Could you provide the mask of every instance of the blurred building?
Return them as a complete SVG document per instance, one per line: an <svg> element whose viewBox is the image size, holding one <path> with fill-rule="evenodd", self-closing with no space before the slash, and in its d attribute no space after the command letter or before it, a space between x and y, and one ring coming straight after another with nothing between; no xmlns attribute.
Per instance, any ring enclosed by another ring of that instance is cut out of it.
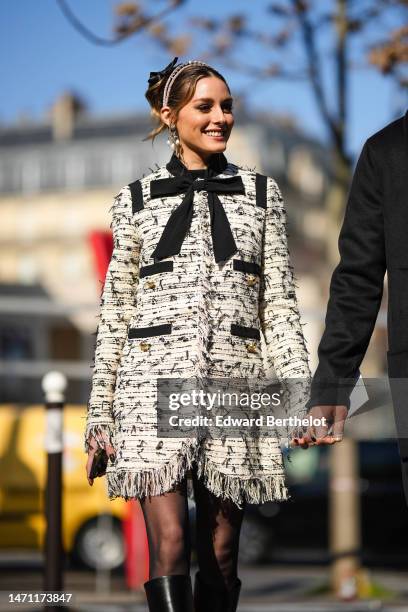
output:
<svg viewBox="0 0 408 612"><path fill-rule="evenodd" d="M52 106L43 123L24 119L13 125L0 127L0 396L0 401L37 402L42 400L41 376L52 368L66 373L70 381L67 401L84 403L88 397L101 283L98 277L95 250L95 232L102 236L110 231L110 206L121 187L146 174L169 159L170 151L161 135L154 143L142 141L152 128L149 116L139 114L99 117L91 116L78 96L66 92ZM299 283L299 298L302 308L311 312L323 307L321 289L325 228L324 200L329 178L329 154L321 144L308 138L289 120L264 116L250 117L241 113L236 120L227 153L229 160L275 177L283 192L288 210L291 253ZM305 330L312 355L321 334L321 313Z"/></svg>

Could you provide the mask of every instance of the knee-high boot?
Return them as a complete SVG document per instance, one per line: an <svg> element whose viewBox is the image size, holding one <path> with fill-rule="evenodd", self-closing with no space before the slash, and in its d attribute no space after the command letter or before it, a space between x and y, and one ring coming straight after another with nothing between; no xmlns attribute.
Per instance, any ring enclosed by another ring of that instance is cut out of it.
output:
<svg viewBox="0 0 408 612"><path fill-rule="evenodd" d="M144 587L150 612L194 612L192 585L190 575L179 574L175 575L159 576L151 579L144 583Z"/></svg>
<svg viewBox="0 0 408 612"><path fill-rule="evenodd" d="M194 594L194 598L195 612L236 612L242 584L238 577L234 586L229 591L226 587L222 587L204 582L199 571L195 573Z"/></svg>

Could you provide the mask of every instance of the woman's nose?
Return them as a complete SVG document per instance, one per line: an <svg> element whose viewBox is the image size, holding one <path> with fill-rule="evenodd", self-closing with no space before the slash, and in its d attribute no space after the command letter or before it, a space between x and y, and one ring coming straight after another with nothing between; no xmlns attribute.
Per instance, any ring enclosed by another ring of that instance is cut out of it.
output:
<svg viewBox="0 0 408 612"><path fill-rule="evenodd" d="M224 124L225 123L225 119L223 109L220 107L217 107L213 108L211 119L213 123L220 123Z"/></svg>

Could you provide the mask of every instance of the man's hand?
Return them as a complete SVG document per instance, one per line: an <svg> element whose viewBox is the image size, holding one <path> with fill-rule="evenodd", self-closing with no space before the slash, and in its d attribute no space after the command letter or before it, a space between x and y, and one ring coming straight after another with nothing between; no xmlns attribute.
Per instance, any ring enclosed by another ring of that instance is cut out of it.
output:
<svg viewBox="0 0 408 612"><path fill-rule="evenodd" d="M307 416L311 415L313 420L320 419L322 423L321 425L312 425L307 427L306 431L299 431L297 436L292 436L290 446L295 447L299 446L305 450L311 445L333 444L342 440L344 433L344 425L348 412L346 405L323 405L321 406L315 406L308 412Z"/></svg>

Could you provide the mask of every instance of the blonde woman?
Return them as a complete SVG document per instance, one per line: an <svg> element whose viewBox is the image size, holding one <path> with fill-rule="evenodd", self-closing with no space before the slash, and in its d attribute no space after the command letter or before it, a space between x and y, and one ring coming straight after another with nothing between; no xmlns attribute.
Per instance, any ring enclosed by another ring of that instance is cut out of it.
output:
<svg viewBox="0 0 408 612"><path fill-rule="evenodd" d="M139 499L145 518L150 554L149 580L144 584L150 610L165 612L235 612L242 584L237 574L239 535L246 504L287 499L282 453L277 438L270 436L252 443L239 437L165 436L157 424L157 378L203 379L207 377L222 378L262 379L266 365L274 367L279 380L310 377L307 353L302 332L287 244L284 203L275 180L229 162L224 155L234 122L233 99L226 80L218 71L203 62L193 61L177 64L177 57L162 72L151 72L146 97L159 124L150 137L167 130L173 153L167 164L122 188L114 202L112 212L114 248L103 291L97 337L91 395L89 400L85 438L88 480L96 448L104 447L111 459L106 469L110 498ZM193 592L190 576L190 550L187 497L194 493L197 518L197 560L199 566ZM265 340L268 364L264 363L261 348L261 332Z"/></svg>

